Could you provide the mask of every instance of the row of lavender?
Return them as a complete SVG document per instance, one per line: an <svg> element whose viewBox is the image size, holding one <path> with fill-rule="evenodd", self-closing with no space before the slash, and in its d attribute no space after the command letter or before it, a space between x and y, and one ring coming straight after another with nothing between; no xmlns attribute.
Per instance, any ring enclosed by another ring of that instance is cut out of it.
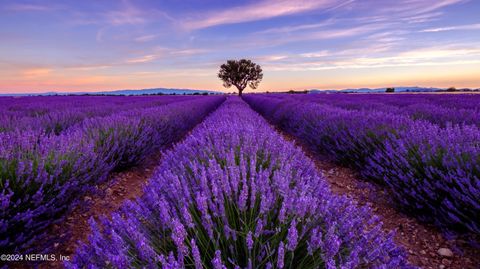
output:
<svg viewBox="0 0 480 269"><path fill-rule="evenodd" d="M332 156L336 161L358 169L365 177L387 185L401 206L409 212L417 215L420 219L432 222L442 228L459 233L468 233L480 235L480 129L474 125L448 125L444 127L421 120L414 120L404 115L395 115L381 111L371 110L350 110L317 103L298 100L294 97L276 98L258 95L245 96L246 101L256 110L282 129L303 141L315 151Z"/></svg>
<svg viewBox="0 0 480 269"><path fill-rule="evenodd" d="M102 218L98 224L91 219L92 231L88 242L79 248L72 262L66 265L70 268L99 267L131 268L270 268L407 268L402 250L395 246L390 235L385 235L381 230L381 224L366 207L357 207L350 199L333 195L310 159L292 143L286 141L268 125L262 117L253 111L239 97L230 97L219 109L192 131L191 135L166 154L149 183L145 188L144 195L136 200L128 202L109 218Z"/></svg>
<svg viewBox="0 0 480 269"><path fill-rule="evenodd" d="M44 130L46 134L51 133L58 134L71 127L81 123L85 119L93 117L102 117L123 111L141 108L153 107L178 102L191 100L196 97L188 96L155 96L143 97L145 96L133 97L118 96L112 97L86 96L73 97L67 96L55 96L53 97L24 97L20 98L10 97L6 97L0 98L0 132L16 130Z"/></svg>
<svg viewBox="0 0 480 269"><path fill-rule="evenodd" d="M0 133L0 249L11 252L29 249L33 246L43 248L39 244L45 236L46 228L53 223L60 221L65 214L75 206L81 195L94 189L95 185L103 182L111 171L134 165L153 152L178 139L224 101L224 97L200 97L165 105L132 109L107 116L86 118L80 123L62 132L58 135L45 133L43 129L29 130L16 130ZM103 101L99 100L99 105L103 105ZM75 99L81 100L81 97L70 98Z"/></svg>
<svg viewBox="0 0 480 269"><path fill-rule="evenodd" d="M335 102L344 102L345 104L349 103L352 105L357 104L361 101L373 102L402 107L420 103L425 104L436 105L441 107L457 109L474 109L478 108L478 103L480 100L480 95L476 94L449 94L427 93L423 93L419 94L346 94L348 95L340 94L315 94L309 95L309 98L313 98L322 99L326 98L330 100L335 100ZM348 96L348 98L344 97Z"/></svg>
<svg viewBox="0 0 480 269"><path fill-rule="evenodd" d="M300 101L317 103L331 105L351 110L371 110L384 112L399 115L404 115L414 119L419 119L428 121L443 127L449 124L467 124L480 126L480 95L476 94L406 94L399 95L379 94L351 94L347 95L341 94L312 94L308 95L295 95L294 98ZM277 95L277 98L287 97L285 95Z"/></svg>

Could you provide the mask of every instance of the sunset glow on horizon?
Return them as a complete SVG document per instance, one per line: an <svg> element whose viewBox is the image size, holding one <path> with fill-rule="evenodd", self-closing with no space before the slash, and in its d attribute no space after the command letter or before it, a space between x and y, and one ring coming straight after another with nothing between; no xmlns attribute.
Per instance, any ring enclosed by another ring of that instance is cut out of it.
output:
<svg viewBox="0 0 480 269"><path fill-rule="evenodd" d="M332 89L401 86L480 88L480 0L400 0L395 2L370 0L363 1L347 0L265 0L255 1L189 0L181 2L174 0L146 1L7 1L0 1L0 93L92 91L125 89L166 88L208 89L231 92L235 89L224 89L216 74L220 65L228 59L248 58L261 65L264 71L264 79L256 91L247 88L246 92L279 91L294 89Z"/></svg>

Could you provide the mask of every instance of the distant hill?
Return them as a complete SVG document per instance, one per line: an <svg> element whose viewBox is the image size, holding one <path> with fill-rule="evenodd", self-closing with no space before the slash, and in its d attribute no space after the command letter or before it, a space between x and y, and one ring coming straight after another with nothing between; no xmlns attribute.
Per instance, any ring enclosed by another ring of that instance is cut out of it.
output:
<svg viewBox="0 0 480 269"><path fill-rule="evenodd" d="M373 89L369 88L351 88L353 89L333 90L326 90L314 89L308 91L311 93L382 93L386 91L386 88L375 88ZM414 86L416 87L393 87L395 88L395 92L439 92L447 90L445 89L440 88L424 87L420 87Z"/></svg>
<svg viewBox="0 0 480 269"><path fill-rule="evenodd" d="M204 93L215 94L220 94L220 92L208 90L203 90L181 89L175 89L159 88L155 88L153 89L129 90L120 90L110 91L98 92L98 94L113 95L141 95L162 94L192 94L196 93L200 94Z"/></svg>
<svg viewBox="0 0 480 269"><path fill-rule="evenodd" d="M118 90L109 91L87 92L56 92L34 93L20 93L4 94L0 93L0 96L41 96L64 95L157 95L161 94L170 95L177 94L175 95L203 94L205 93L210 94L222 94L221 92L209 90L202 90L184 89L162 88L153 88L151 89L142 89L136 90L132 89Z"/></svg>
<svg viewBox="0 0 480 269"><path fill-rule="evenodd" d="M330 90L314 89L308 90L309 93L384 93L387 88L373 88L375 89L367 88L351 88L353 89L334 90ZM444 88L424 87L419 87L415 86L413 87L393 87L396 93L403 92L448 92L448 89ZM480 89L474 89L462 88L460 89L456 89L455 92L465 92L480 91Z"/></svg>

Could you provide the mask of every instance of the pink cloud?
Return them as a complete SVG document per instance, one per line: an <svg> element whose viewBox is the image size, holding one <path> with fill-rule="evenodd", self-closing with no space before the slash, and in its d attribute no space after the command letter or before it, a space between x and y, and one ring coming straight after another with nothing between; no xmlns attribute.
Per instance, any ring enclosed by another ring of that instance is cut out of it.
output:
<svg viewBox="0 0 480 269"><path fill-rule="evenodd" d="M7 10L23 12L34 11L50 11L55 10L58 8L49 5L31 4L27 4L15 3L17 4L13 4L6 7Z"/></svg>
<svg viewBox="0 0 480 269"><path fill-rule="evenodd" d="M134 37L134 41L139 42L146 42L154 40L157 36L158 35L142 35L144 36L139 36L135 38Z"/></svg>
<svg viewBox="0 0 480 269"><path fill-rule="evenodd" d="M144 63L154 61L157 57L157 55L147 55L137 58L130 59L125 62L133 64L136 63Z"/></svg>
<svg viewBox="0 0 480 269"><path fill-rule="evenodd" d="M35 79L47 76L54 70L50 68L29 68L27 69L22 71L21 74L23 78L28 79Z"/></svg>
<svg viewBox="0 0 480 269"><path fill-rule="evenodd" d="M480 23L478 24L460 25L455 26L451 26L435 28L426 29L420 32L441 32L445 31L464 30L480 30Z"/></svg>
<svg viewBox="0 0 480 269"><path fill-rule="evenodd" d="M193 18L182 24L187 29L191 30L205 28L218 25L229 24L254 21L289 15L297 14L319 9L324 8L332 8L345 1L335 0L301 0L297 1L281 0L263 0L249 5L232 8L222 11L212 12L198 18Z"/></svg>
<svg viewBox="0 0 480 269"><path fill-rule="evenodd" d="M131 25L139 24L143 24L147 21L146 20L142 14L142 11L130 5L128 5L122 9L108 12L106 15L107 20L110 24L114 25L118 25L133 24Z"/></svg>

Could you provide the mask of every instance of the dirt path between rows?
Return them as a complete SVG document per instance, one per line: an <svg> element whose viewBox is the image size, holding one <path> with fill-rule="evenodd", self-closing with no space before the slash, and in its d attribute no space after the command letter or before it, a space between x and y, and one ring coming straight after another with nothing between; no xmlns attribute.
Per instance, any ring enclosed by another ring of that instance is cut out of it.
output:
<svg viewBox="0 0 480 269"><path fill-rule="evenodd" d="M75 208L68 214L64 220L50 228L48 234L56 237L51 239L54 243L53 248L49 253L40 253L43 254L54 254L58 260L59 255L72 259L79 242L79 241L86 242L90 233L90 226L87 221L92 217L97 220L101 216L110 216L112 212L118 210L125 201L140 197L143 193L143 188L154 172L160 161L162 154L159 152L147 158L140 164L124 171L112 173L106 182L98 187L96 192L83 196L83 202ZM55 261L29 264L24 262L18 262L11 264L11 268L64 268L63 261Z"/></svg>
<svg viewBox="0 0 480 269"><path fill-rule="evenodd" d="M331 189L334 193L347 196L354 200L360 205L368 205L376 215L380 217L383 224L383 230L386 232L395 231L395 242L403 247L407 252L408 260L412 265L427 269L480 269L480 249L475 249L462 240L448 240L437 228L432 225L419 222L418 220L399 211L391 200L388 192L382 186L360 179L360 175L351 169L344 167L338 165L324 157L315 154L304 145L291 136L280 131L287 140L293 141L315 162L316 166L330 184Z"/></svg>
<svg viewBox="0 0 480 269"><path fill-rule="evenodd" d="M101 216L110 216L112 212L118 210L125 201L134 199L142 195L144 186L153 174L161 159L161 152L149 157L139 165L124 171L112 173L106 183L98 187L99 191L97 194L90 194L83 197L84 202L88 206L77 206L66 218L62 223L54 225L50 233L58 236L59 243L55 243L53 253L63 255L72 258L79 241L86 241L90 232L90 226L87 221L92 217L97 220ZM40 268L64 268L63 262L47 262L40 265Z"/></svg>
<svg viewBox="0 0 480 269"><path fill-rule="evenodd" d="M395 241L407 250L409 262L413 265L431 269L444 268L480 268L480 250L472 248L465 242L460 240L447 240L440 231L432 225L421 223L417 220L398 211L391 200L387 191L380 186L360 180L356 174L350 169L335 165L328 161L316 159L315 161L318 168L324 173L325 177L331 185L331 189L336 193L346 195L357 201L360 205L368 205L376 215L380 216L384 225L384 230L389 231L396 231ZM450 250L453 256L450 256Z"/></svg>

